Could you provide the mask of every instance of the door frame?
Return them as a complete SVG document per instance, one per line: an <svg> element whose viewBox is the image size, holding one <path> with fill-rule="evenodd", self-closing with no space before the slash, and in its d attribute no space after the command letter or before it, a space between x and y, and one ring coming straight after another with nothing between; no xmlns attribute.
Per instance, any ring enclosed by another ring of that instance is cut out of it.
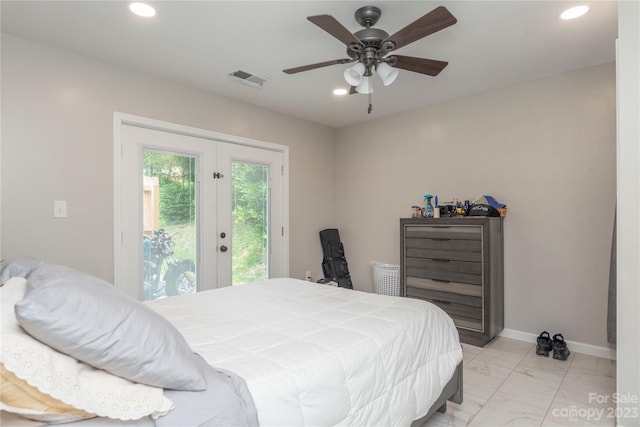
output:
<svg viewBox="0 0 640 427"><path fill-rule="evenodd" d="M124 290L123 253L122 248L123 234L122 205L122 166L121 157L123 148L122 133L122 126L127 125L184 135L212 141L229 143L263 149L277 152L282 155L282 204L281 208L283 229L282 234L282 247L280 271L280 276L285 277L289 276L289 147L284 145L197 128L120 112L114 112L113 133L114 142L113 146L114 208L113 212L114 218L114 258L113 269L115 286Z"/></svg>

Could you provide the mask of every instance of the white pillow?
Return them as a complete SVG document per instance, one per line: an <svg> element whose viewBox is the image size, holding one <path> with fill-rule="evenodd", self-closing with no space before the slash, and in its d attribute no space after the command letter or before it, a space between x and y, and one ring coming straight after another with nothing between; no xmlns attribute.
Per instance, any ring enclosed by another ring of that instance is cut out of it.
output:
<svg viewBox="0 0 640 427"><path fill-rule="evenodd" d="M132 382L92 367L73 358L58 352L31 337L21 328L15 316L14 305L23 298L26 287L26 280L22 278L11 278L0 290L1 329L0 360L6 369L38 390L74 407L99 416L122 420L135 420L150 415L155 418L165 415L173 409L173 403L164 396L162 389Z"/></svg>
<svg viewBox="0 0 640 427"><path fill-rule="evenodd" d="M0 261L0 285L2 285L8 281L11 277L27 277L31 271L44 264L43 261L30 257L16 257L14 258L4 259Z"/></svg>
<svg viewBox="0 0 640 427"><path fill-rule="evenodd" d="M61 352L95 367L135 382L166 389L194 391L206 390L207 386L204 373L205 363L201 357L194 353L178 330L166 319L150 308L101 279L61 265L45 264L32 271L29 275L24 298L15 305L15 313L21 327L36 339Z"/></svg>

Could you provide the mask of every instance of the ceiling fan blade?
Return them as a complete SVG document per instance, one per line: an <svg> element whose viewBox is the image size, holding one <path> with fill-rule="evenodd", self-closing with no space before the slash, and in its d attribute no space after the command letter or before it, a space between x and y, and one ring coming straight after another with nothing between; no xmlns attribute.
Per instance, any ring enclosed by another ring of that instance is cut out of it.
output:
<svg viewBox="0 0 640 427"><path fill-rule="evenodd" d="M393 66L393 67L428 75L431 76L437 76L448 64L448 62L429 59L398 55L394 55L388 59L395 57L397 61Z"/></svg>
<svg viewBox="0 0 640 427"><path fill-rule="evenodd" d="M301 72L319 68L327 66L339 64L343 64L353 62L353 60L345 58L346 59L341 59L322 62L308 65L291 68L283 70L283 72L289 74L293 74Z"/></svg>
<svg viewBox="0 0 640 427"><path fill-rule="evenodd" d="M443 29L456 23L457 19L443 6L439 6L427 14L390 36L382 42L382 46L386 41L391 41L395 44L394 49L397 49L413 42Z"/></svg>
<svg viewBox="0 0 640 427"><path fill-rule="evenodd" d="M308 20L327 32L346 45L354 44L363 45L361 41L332 16L327 14L323 15L319 15L306 17Z"/></svg>

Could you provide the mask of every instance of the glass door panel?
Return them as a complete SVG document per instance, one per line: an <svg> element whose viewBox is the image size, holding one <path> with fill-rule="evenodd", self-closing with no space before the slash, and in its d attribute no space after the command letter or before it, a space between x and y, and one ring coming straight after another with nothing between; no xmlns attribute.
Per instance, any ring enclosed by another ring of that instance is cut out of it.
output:
<svg viewBox="0 0 640 427"><path fill-rule="evenodd" d="M212 289L283 276L287 273L287 249L285 245L284 172L282 152L268 149L220 141L124 124L122 128L121 173L115 177L121 195L117 205L115 222L116 230L116 283L119 288L138 299L150 299Z"/></svg>
<svg viewBox="0 0 640 427"><path fill-rule="evenodd" d="M218 287L243 284L283 276L283 249L284 231L282 201L283 188L282 179L282 154L274 151L247 146L220 143L218 147L217 169L220 173L218 200L220 206L229 206L229 209L218 209Z"/></svg>
<svg viewBox="0 0 640 427"><path fill-rule="evenodd" d="M232 217L232 284L235 285L269 279L269 167L264 165L233 161L231 167Z"/></svg>
<svg viewBox="0 0 640 427"><path fill-rule="evenodd" d="M195 292L197 287L196 276L197 244L196 207L196 157L182 154L147 149L143 149L143 184L142 205L143 211L142 262L143 296L145 300Z"/></svg>

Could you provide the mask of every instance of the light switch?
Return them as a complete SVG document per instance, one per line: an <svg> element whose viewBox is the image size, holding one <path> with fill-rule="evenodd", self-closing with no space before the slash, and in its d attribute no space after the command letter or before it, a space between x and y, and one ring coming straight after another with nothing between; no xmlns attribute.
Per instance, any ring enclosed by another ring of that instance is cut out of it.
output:
<svg viewBox="0 0 640 427"><path fill-rule="evenodd" d="M54 210L53 214L54 218L66 218L67 216L67 202L65 201L54 201Z"/></svg>

